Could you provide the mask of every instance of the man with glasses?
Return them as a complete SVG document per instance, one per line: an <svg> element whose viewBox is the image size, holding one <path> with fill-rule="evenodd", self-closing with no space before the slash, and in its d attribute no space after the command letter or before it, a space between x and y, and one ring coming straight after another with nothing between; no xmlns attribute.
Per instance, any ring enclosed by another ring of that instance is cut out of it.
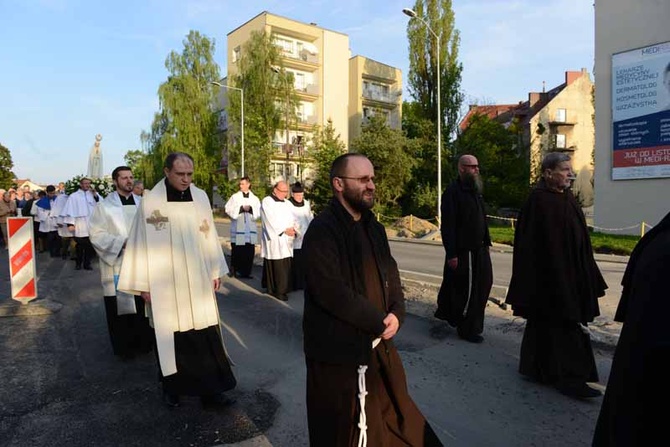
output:
<svg viewBox="0 0 670 447"><path fill-rule="evenodd" d="M306 393L310 446L342 446L363 445L366 438L368 446L441 446L441 443L408 393L405 372L393 339L404 320L405 304L397 265L391 254L384 227L377 221L371 211L375 197L374 168L369 159L362 154L348 153L337 158L332 164L330 178L333 197L328 205L310 224L303 241L306 270L306 283L303 319L303 335L307 374Z"/></svg>
<svg viewBox="0 0 670 447"><path fill-rule="evenodd" d="M479 166L477 158L472 155L462 155L458 162L458 178L451 183L442 195L441 205L442 217L441 228L442 242L446 252L442 283L438 296L435 317L447 321L451 326L456 327L460 338L473 343L481 343L483 339L484 317L486 305L492 285L492 267L489 250L491 242L484 209L484 202L482 196L482 181L479 175Z"/></svg>
<svg viewBox="0 0 670 447"><path fill-rule="evenodd" d="M270 196L265 197L261 203L261 219L262 225L261 254L264 259L263 269L262 286L267 288L267 293L282 301L288 301L288 292L292 291L291 276L291 271L293 251L293 239L296 234L295 228L296 226L292 210L292 206L287 199L289 188L287 182L282 180L276 183Z"/></svg>

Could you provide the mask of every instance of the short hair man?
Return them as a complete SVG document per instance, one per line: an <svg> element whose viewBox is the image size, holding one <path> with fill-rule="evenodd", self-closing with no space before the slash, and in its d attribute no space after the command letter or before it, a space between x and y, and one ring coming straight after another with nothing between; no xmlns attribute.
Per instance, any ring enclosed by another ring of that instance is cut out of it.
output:
<svg viewBox="0 0 670 447"><path fill-rule="evenodd" d="M303 320L304 344L307 372L307 409L310 446L351 446L366 436L369 446L403 445L422 446L441 446L441 443L409 395L402 363L392 340L404 319L405 308L398 268L391 254L384 227L377 221L371 211L375 199L374 169L371 162L361 154L348 153L337 158L332 164L330 178L333 197L327 207L313 219L302 242L306 260L306 284ZM365 395L364 405L358 406L358 393ZM366 384L359 390L359 383Z"/></svg>
<svg viewBox="0 0 670 447"><path fill-rule="evenodd" d="M94 251L89 238L89 231L88 224L90 216L99 200L99 196L95 190L91 188L91 180L87 178L81 178L78 190L70 195L62 212L63 220L69 231L73 234L76 244L76 264L75 269L79 271L82 267L87 270L92 270L91 261L94 255Z"/></svg>
<svg viewBox="0 0 670 447"><path fill-rule="evenodd" d="M288 301L288 293L292 290L291 279L291 271L293 251L293 239L295 235L295 223L290 204L287 199L289 188L287 182L282 180L275 184L271 194L263 199L261 203L261 219L262 225L261 254L264 259L262 285L267 288L269 294L282 301Z"/></svg>
<svg viewBox="0 0 670 447"><path fill-rule="evenodd" d="M200 395L203 406L232 404L222 393L235 387L236 383L223 344L215 293L228 269L218 237L208 196L205 192L192 184L194 165L192 157L185 153L177 152L167 155L164 165L165 178L158 182L152 190L144 196L138 209L126 245L126 249L118 283L118 290L134 295L141 295L150 308L155 331L160 373L165 403L172 407L179 406L179 395Z"/></svg>
<svg viewBox="0 0 670 447"><path fill-rule="evenodd" d="M137 354L149 352L153 346L154 335L145 312L144 301L139 295L135 296L115 290L123 260L126 243L132 223L141 200L140 196L133 193L133 174L128 166L119 166L113 170L112 175L115 190L99 203L89 220L89 232L91 242L99 257L101 278L108 329L114 354L126 359L132 358Z"/></svg>
<svg viewBox="0 0 670 447"><path fill-rule="evenodd" d="M589 386L586 382L598 382L598 372L586 325L599 315L598 298L604 295L607 286L594 259L590 237L583 212L569 189L573 178L570 157L563 153L551 152L544 157L541 165L542 177L521 209L515 231L512 275L506 300L511 305L514 315L527 319L521 347L519 370L521 374L539 382L555 386L561 393L578 398L591 398L600 396L602 392Z"/></svg>
<svg viewBox="0 0 670 447"><path fill-rule="evenodd" d="M249 177L245 176L239 179L239 191L232 195L223 207L231 220L230 236L231 248L231 277L239 276L243 278L251 278L256 245L258 241L256 220L260 219L260 210L261 204L259 199L251 190L251 183Z"/></svg>
<svg viewBox="0 0 670 447"><path fill-rule="evenodd" d="M60 240L58 236L56 216L52 210L56 196L56 188L52 185L46 186L46 195L36 202L36 219L39 223L39 235L42 240L42 246L45 251L49 251L51 257L60 257Z"/></svg>
<svg viewBox="0 0 670 447"><path fill-rule="evenodd" d="M140 180L135 180L134 182L133 189L132 193L136 195L137 196L143 196L144 192L144 185L142 181Z"/></svg>
<svg viewBox="0 0 670 447"><path fill-rule="evenodd" d="M442 283L438 296L435 317L448 321L450 325L456 327L459 337L469 342L478 343L483 341L482 334L484 327L485 308L493 282L491 261L489 251L491 243L484 207L478 159L472 155L462 155L458 161L458 178L451 183L443 193L441 201L442 220L441 225L442 242L446 252Z"/></svg>

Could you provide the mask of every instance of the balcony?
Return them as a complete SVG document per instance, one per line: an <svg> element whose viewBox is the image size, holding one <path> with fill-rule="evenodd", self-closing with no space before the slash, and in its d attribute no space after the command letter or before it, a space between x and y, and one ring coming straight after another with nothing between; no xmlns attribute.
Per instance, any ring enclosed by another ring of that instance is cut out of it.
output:
<svg viewBox="0 0 670 447"><path fill-rule="evenodd" d="M397 90L390 90L389 93L363 89L363 98L369 100L387 103L395 104L398 102L398 98L402 95L401 91Z"/></svg>
<svg viewBox="0 0 670 447"><path fill-rule="evenodd" d="M298 113L297 117L298 121L299 124L304 126L305 125L309 126L313 125L318 124L317 116L315 115L308 115L304 116L299 113Z"/></svg>
<svg viewBox="0 0 670 447"><path fill-rule="evenodd" d="M314 96L318 96L319 94L319 85L314 83L310 84L297 84L293 87L295 88L296 92Z"/></svg>

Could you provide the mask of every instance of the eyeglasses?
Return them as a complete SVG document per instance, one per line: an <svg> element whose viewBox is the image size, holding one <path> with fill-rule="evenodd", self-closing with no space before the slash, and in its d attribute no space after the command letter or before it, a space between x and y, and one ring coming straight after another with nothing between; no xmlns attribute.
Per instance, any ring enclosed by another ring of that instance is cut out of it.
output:
<svg viewBox="0 0 670 447"><path fill-rule="evenodd" d="M374 181L374 176L351 177L349 177L351 176L336 176L339 178L345 179L356 180L361 184L367 184L371 181Z"/></svg>
<svg viewBox="0 0 670 447"><path fill-rule="evenodd" d="M462 166L469 168L477 168L478 170L479 166L478 164L463 164Z"/></svg>

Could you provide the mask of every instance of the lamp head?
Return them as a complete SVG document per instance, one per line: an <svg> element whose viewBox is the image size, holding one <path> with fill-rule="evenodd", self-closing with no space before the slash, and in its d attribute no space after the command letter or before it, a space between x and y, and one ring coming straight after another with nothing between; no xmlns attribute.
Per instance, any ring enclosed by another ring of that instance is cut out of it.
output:
<svg viewBox="0 0 670 447"><path fill-rule="evenodd" d="M411 9L407 8L403 8L402 11L404 14L412 18L418 17L415 11Z"/></svg>

